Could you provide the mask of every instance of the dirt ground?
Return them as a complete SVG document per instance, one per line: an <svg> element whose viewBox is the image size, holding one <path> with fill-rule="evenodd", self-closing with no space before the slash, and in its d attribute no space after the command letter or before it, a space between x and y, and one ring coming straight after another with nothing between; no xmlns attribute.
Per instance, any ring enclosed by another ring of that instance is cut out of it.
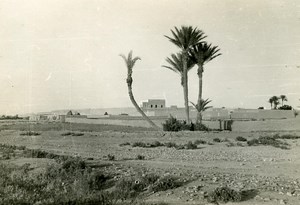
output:
<svg viewBox="0 0 300 205"><path fill-rule="evenodd" d="M146 202L165 202L169 204L209 204L205 198L206 193L217 187L226 186L238 190L243 190L251 192L248 199L242 202L226 204L256 205L291 204L296 205L300 204L300 139L286 139L282 140L290 145L290 149L282 149L269 146L248 146L246 142L237 142L235 138L241 136L249 140L263 136L281 135L285 134L300 135L300 131L252 132L182 132L172 133L153 131L126 132L118 131L106 131L82 132L84 136L62 136L66 131L53 130L41 131L41 135L35 136L23 136L19 134L23 131L5 129L0 131L0 143L5 144L24 146L31 148L44 150L59 154L78 156L85 158L89 164L111 164L106 168L114 172L119 172L123 175L129 175L133 172L142 171L149 171L164 175L172 175L180 177L186 180L186 184L178 188L161 192L150 194L145 197ZM160 147L151 148L133 147L134 142L150 143L157 141L162 143L173 142L177 144L185 144L190 141L194 142L196 140L204 140L208 144L199 144L197 149L185 149L179 150L174 148ZM32 159L31 161L36 167L43 166L46 162L40 159ZM115 160L110 162L107 158L108 155L115 155ZM11 163L22 164L22 160L12 160ZM138 155L145 156L144 160L137 160ZM215 142L213 138L219 138L221 142ZM126 143L131 145L119 146ZM24 164L29 161L24 159Z"/></svg>

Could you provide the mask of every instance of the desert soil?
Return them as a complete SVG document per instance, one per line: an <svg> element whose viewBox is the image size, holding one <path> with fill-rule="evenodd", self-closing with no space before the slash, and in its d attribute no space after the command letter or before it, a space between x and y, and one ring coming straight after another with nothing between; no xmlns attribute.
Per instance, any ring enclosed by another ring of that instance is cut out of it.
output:
<svg viewBox="0 0 300 205"><path fill-rule="evenodd" d="M59 154L80 156L86 159L91 158L86 161L92 165L110 164L105 168L111 172L117 173L121 176L130 175L137 172L153 172L163 175L174 175L186 180L186 184L176 189L150 194L144 198L149 202L166 202L170 204L209 204L204 197L207 192L219 186L228 186L237 190L253 190L257 191L245 201L236 203L227 203L228 205L233 204L250 205L261 204L266 205L287 204L300 205L300 139L292 140L282 140L291 145L288 150L267 146L248 146L246 142L236 142L235 137L242 136L249 140L261 136L271 136L275 134L285 134L300 135L300 131L280 132L184 132L171 133L152 131L125 132L119 131L85 132L83 136L61 136L65 131L42 131L40 136L20 136L21 131L13 130L0 130L0 143L5 144L24 146L31 148L44 150ZM131 146L135 142L141 142L150 143L156 141L163 143L172 142L182 144L200 139L209 142L209 144L199 144L198 149L188 150L180 150L165 147L145 148ZM31 159L31 163L37 168L44 165L47 161L39 159ZM28 159L10 159L11 163L21 164L28 162ZM115 155L115 161L109 161L106 155ZM137 155L145 155L145 160L136 160ZM218 143L213 141L214 138L218 138L222 141ZM119 146L128 141L131 145Z"/></svg>

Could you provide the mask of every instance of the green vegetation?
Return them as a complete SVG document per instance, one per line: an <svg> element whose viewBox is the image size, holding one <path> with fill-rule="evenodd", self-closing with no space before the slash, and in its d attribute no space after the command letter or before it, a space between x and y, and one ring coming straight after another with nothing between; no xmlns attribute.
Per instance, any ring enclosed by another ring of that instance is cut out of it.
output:
<svg viewBox="0 0 300 205"><path fill-rule="evenodd" d="M156 141L153 143L135 142L132 145L132 147L151 148L160 147L164 146L168 148L183 149L197 149L199 144L206 144L206 141L200 140L196 140L195 142L189 141L188 143L181 145L179 145L173 142L159 143L161 142Z"/></svg>
<svg viewBox="0 0 300 205"><path fill-rule="evenodd" d="M197 116L197 122L201 124L202 124L202 112L211 107L206 105L212 102L207 99L205 101L202 97L203 81L204 63L205 64L217 57L221 55L219 52L221 50L216 46L211 46L213 45L206 43L208 42L201 42L194 45L193 46L189 53L189 58L190 58L197 64L198 68L197 72L199 81L199 85L198 98L197 104L193 104L197 110L198 111Z"/></svg>
<svg viewBox="0 0 300 205"><path fill-rule="evenodd" d="M278 148L285 149L289 149L289 144L281 141L276 139L276 138L268 136L264 136L262 137L257 138L259 139L254 139L247 141L248 146L256 146L260 145L271 146Z"/></svg>
<svg viewBox="0 0 300 205"><path fill-rule="evenodd" d="M227 187L219 187L209 193L208 198L207 197L208 202L216 203L217 202L221 202L225 203L230 201L233 202L237 202L242 201L242 196L241 192L239 192Z"/></svg>
<svg viewBox="0 0 300 205"><path fill-rule="evenodd" d="M37 136L41 134L42 133L31 131L28 131L20 133L21 136Z"/></svg>
<svg viewBox="0 0 300 205"><path fill-rule="evenodd" d="M0 162L0 204L10 204L14 205L23 204L45 204L49 205L60 204L96 204L103 205L132 204L139 204L139 197L146 193L161 191L176 188L184 184L180 178L169 176L160 177L152 173L144 173L136 172L135 176L116 178L116 173L112 173L102 168L91 168L85 161L78 157L61 156L48 153L44 151L27 149L23 146L0 145L0 154L6 150L11 153L15 151L24 151L21 156L55 159L56 163L52 163L47 166L44 171L38 173L33 171L33 169L29 163L19 166L9 164ZM137 159L143 160L144 156L139 155Z"/></svg>
<svg viewBox="0 0 300 205"><path fill-rule="evenodd" d="M176 132L185 130L194 131L208 131L212 130L210 129L203 124L196 123L196 124L193 123L187 124L186 121L177 120L177 119L172 116L170 116L163 124L163 130L166 131Z"/></svg>
<svg viewBox="0 0 300 205"><path fill-rule="evenodd" d="M69 132L65 132L67 133L62 133L61 136L82 136L85 134L83 133Z"/></svg>
<svg viewBox="0 0 300 205"><path fill-rule="evenodd" d="M239 137L236 137L236 141L246 142L247 140L247 139L241 136L237 136Z"/></svg>
<svg viewBox="0 0 300 205"><path fill-rule="evenodd" d="M288 105L284 105L284 101L288 101L287 97L285 95L281 95L279 96L273 96L270 98L269 98L268 102L269 102L271 106L271 109L288 110L292 110L293 109L292 106ZM279 101L281 100L281 106L279 108L277 107L280 103Z"/></svg>
<svg viewBox="0 0 300 205"><path fill-rule="evenodd" d="M174 59L175 61L174 62L179 66L175 67L173 66L172 70L176 72L181 74L181 82L183 89L184 96L184 100L186 115L186 120L189 125L190 121L189 115L188 94L188 74L187 74L190 66L189 63L190 60L189 55L190 50L191 51L192 47L196 45L201 43L204 38L206 38L206 37L202 31L197 28L193 28L192 26L182 26L179 29L175 26L174 31L172 30L171 29L172 37L166 36L165 37L169 39L171 43L172 43L176 46L181 50L177 55L179 62ZM173 56L177 56L175 55L173 54ZM179 70L176 68L180 68Z"/></svg>
<svg viewBox="0 0 300 205"><path fill-rule="evenodd" d="M213 141L214 142L220 143L222 141L218 138L214 138Z"/></svg>

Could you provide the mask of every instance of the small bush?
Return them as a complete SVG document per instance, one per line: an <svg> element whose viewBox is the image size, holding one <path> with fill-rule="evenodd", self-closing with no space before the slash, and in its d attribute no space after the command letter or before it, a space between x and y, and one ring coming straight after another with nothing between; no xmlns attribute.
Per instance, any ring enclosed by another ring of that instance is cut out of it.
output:
<svg viewBox="0 0 300 205"><path fill-rule="evenodd" d="M36 132L32 131L28 131L20 133L21 136L37 136L41 134L41 133Z"/></svg>
<svg viewBox="0 0 300 205"><path fill-rule="evenodd" d="M230 201L233 202L238 202L242 200L242 194L239 192L234 190L227 187L219 187L210 193L209 194L207 200L212 203L219 202L223 202L225 203Z"/></svg>
<svg viewBox="0 0 300 205"><path fill-rule="evenodd" d="M128 142L123 143L119 144L119 146L126 146L131 144Z"/></svg>
<svg viewBox="0 0 300 205"><path fill-rule="evenodd" d="M147 147L146 143L142 142L134 142L132 145L132 147L143 147L143 148Z"/></svg>
<svg viewBox="0 0 300 205"><path fill-rule="evenodd" d="M67 171L67 172L71 172L75 170L84 170L86 167L86 165L84 161L79 158L72 158L74 159L69 159L64 162L63 161L62 168L63 169Z"/></svg>
<svg viewBox="0 0 300 205"><path fill-rule="evenodd" d="M164 144L158 141L153 141L155 142L150 143L150 147L157 147L164 146Z"/></svg>
<svg viewBox="0 0 300 205"><path fill-rule="evenodd" d="M198 123L197 122L194 126L194 130L197 131L210 131L211 129L206 126L206 125Z"/></svg>
<svg viewBox="0 0 300 205"><path fill-rule="evenodd" d="M277 134L276 134L272 137L275 139L300 139L300 136L293 135L289 134L283 135L281 136Z"/></svg>
<svg viewBox="0 0 300 205"><path fill-rule="evenodd" d="M190 141L185 145L186 150L187 149L197 149L197 145Z"/></svg>
<svg viewBox="0 0 300 205"><path fill-rule="evenodd" d="M259 137L258 139L254 139L250 140L247 142L248 146L255 146L259 145L272 146L278 148L284 149L288 149L288 144L284 142L277 140L275 138L267 136L263 137Z"/></svg>
<svg viewBox="0 0 300 205"><path fill-rule="evenodd" d="M183 123L172 116L169 116L171 117L164 122L166 123L163 123L163 130L166 131L172 131L177 132L181 130L182 130Z"/></svg>
<svg viewBox="0 0 300 205"><path fill-rule="evenodd" d="M220 143L222 141L218 138L214 138L213 141L214 142Z"/></svg>
<svg viewBox="0 0 300 205"><path fill-rule="evenodd" d="M203 140L197 140L193 143L197 145L202 144L206 144L207 142Z"/></svg>
<svg viewBox="0 0 300 205"><path fill-rule="evenodd" d="M164 144L166 147L171 148L177 148L177 144L173 142L168 142Z"/></svg>
<svg viewBox="0 0 300 205"><path fill-rule="evenodd" d="M61 136L82 136L85 134L83 133L69 132L65 132L67 133L62 133Z"/></svg>
<svg viewBox="0 0 300 205"><path fill-rule="evenodd" d="M179 187L183 185L183 182L179 181L178 178L176 178L172 176L165 176L165 177L158 179L150 188L150 190L155 192L169 190L169 189L173 189Z"/></svg>
<svg viewBox="0 0 300 205"><path fill-rule="evenodd" d="M237 136L239 137L236 137L236 141L240 141L245 142L247 141L247 139L241 136Z"/></svg>
<svg viewBox="0 0 300 205"><path fill-rule="evenodd" d="M115 156L113 155L108 154L107 157L109 161L114 161L115 160Z"/></svg>
<svg viewBox="0 0 300 205"><path fill-rule="evenodd" d="M137 155L136 159L139 160L144 160L145 158L145 156L141 155Z"/></svg>

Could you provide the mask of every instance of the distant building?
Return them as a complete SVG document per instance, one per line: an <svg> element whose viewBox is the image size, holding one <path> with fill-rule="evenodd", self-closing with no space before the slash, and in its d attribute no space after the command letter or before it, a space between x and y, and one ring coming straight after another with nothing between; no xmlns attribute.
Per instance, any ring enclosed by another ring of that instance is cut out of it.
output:
<svg viewBox="0 0 300 205"><path fill-rule="evenodd" d="M164 109L166 106L165 100L163 99L150 99L146 102L143 102L142 107L144 109Z"/></svg>

